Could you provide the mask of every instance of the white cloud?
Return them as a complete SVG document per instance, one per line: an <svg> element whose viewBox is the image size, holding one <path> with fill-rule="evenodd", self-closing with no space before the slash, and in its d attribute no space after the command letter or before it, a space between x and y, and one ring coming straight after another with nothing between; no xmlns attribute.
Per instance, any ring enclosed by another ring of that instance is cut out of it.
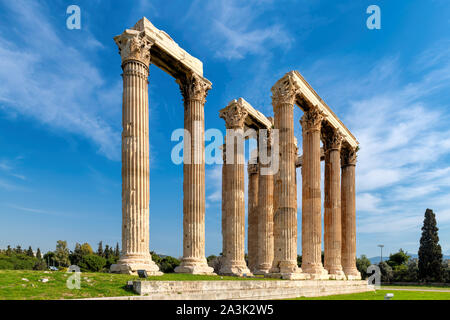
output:
<svg viewBox="0 0 450 320"><path fill-rule="evenodd" d="M18 114L36 119L49 128L56 128L82 136L97 145L100 153L111 159L120 160L120 132L118 128L119 120L112 124L105 120L103 110L120 110L120 99L113 101L101 99L111 92L111 87L104 83L100 72L91 62L96 50L101 49L99 42L87 31L82 29L84 40L73 43L66 41L57 31L46 16L46 7L37 3L16 1L4 3L11 16L15 16L15 21L21 30L11 29L8 23L0 27L0 81L2 85L0 89L0 109L9 114ZM112 87L117 89L117 83ZM39 21L31 24L30 21ZM116 113L117 119L121 118Z"/></svg>
<svg viewBox="0 0 450 320"><path fill-rule="evenodd" d="M200 16L203 18L197 22L203 24L206 20L208 28L201 27L199 28L207 41L214 51L217 57L229 60L235 59L239 60L244 58L248 55L268 55L270 48L277 47L289 48L292 42L292 39L283 24L277 21L271 22L261 16L275 2L271 1L257 1L253 0L244 2L235 0L212 0L207 3L198 1L194 1L184 18L184 22L191 21L194 16ZM260 26L257 22L264 18L264 27Z"/></svg>

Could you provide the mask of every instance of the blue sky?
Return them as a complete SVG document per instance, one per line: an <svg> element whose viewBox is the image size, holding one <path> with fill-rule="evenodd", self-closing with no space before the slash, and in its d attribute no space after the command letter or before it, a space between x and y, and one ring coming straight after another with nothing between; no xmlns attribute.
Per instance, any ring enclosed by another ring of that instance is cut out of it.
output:
<svg viewBox="0 0 450 320"><path fill-rule="evenodd" d="M121 175L120 150L122 81L119 54L112 38L145 16L158 28L164 30L189 53L203 61L205 75L213 84L205 108L205 127L224 130L224 124L217 112L233 99L242 97L268 116L273 115L269 88L287 71L299 70L318 93L353 132L361 144L357 169L357 254L378 255L377 244L385 244L385 252L394 252L400 248L416 254L425 208L431 208L436 212L443 253L450 254L450 49L450 2L442 0L424 1L238 1L232 0L178 1L27 1L0 1L0 248L9 244L54 249L57 239L67 240L71 248L78 242L116 244L121 238ZM183 126L183 106L178 86L170 76L152 65L150 69L150 247L157 252L177 256L182 255L182 166L171 163L170 152L175 143L170 141L172 131ZM206 168L206 254L218 254L221 250L221 166L209 164ZM66 7L75 3L81 7L81 30L67 30L66 25ZM376 3L381 9L381 30L369 30L366 26L366 7ZM296 135L301 145L300 110L295 108ZM301 208L301 192L299 183L299 208Z"/></svg>

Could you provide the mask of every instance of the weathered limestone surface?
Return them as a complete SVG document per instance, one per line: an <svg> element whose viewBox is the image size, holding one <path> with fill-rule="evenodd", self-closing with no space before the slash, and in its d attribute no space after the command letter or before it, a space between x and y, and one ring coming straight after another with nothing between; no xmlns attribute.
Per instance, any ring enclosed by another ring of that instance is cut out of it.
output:
<svg viewBox="0 0 450 320"><path fill-rule="evenodd" d="M244 123L247 112L239 102L233 100L232 103L220 112L220 117L225 120L227 130L226 145L227 152L233 147L233 159L226 159L227 189L228 194L225 215L225 223L226 227L223 233L226 243L222 268L219 272L219 274L240 276L245 275L252 275L245 261L245 217L244 172L244 155L242 145ZM236 139L230 136L228 136L233 133L241 137L242 139Z"/></svg>
<svg viewBox="0 0 450 320"><path fill-rule="evenodd" d="M303 116L301 121L303 136L303 154L302 177L302 271L309 274L312 279L328 279L327 271L323 268L321 260L321 243L322 236L321 213L321 196L320 181L321 177L320 170L320 134L321 126L324 115L319 108L311 107Z"/></svg>
<svg viewBox="0 0 450 320"><path fill-rule="evenodd" d="M330 275L330 279L345 279L345 275L342 270L341 261L341 196L340 173L340 151L342 139L340 132L330 127L326 126L322 128L322 137L325 153L325 195L324 206L325 210L324 215L324 266Z"/></svg>
<svg viewBox="0 0 450 320"><path fill-rule="evenodd" d="M293 298L303 296L310 297L339 294L344 294L361 292L374 291L374 287L367 284L367 281L324 281L310 280L300 281L270 280L266 281L262 280L248 280L244 281L133 281L133 290L141 296L129 297L140 300L163 300L167 299L186 300L231 300L235 299L244 300L263 300Z"/></svg>
<svg viewBox="0 0 450 320"><path fill-rule="evenodd" d="M248 265L249 269L253 272L258 262L258 245L260 244L258 238L259 238L258 227L259 216L258 211L258 202L259 200L258 195L259 175L258 164L248 164L248 231Z"/></svg>
<svg viewBox="0 0 450 320"><path fill-rule="evenodd" d="M258 224L257 228L258 233L257 246L258 253L256 266L255 267L254 274L268 274L272 266L274 251L273 222L273 172L266 170L269 174L259 174L258 201ZM267 154L271 155L271 131L269 131L267 138L260 141L259 148L267 148ZM264 168L270 168L270 163L266 164L260 163L259 165Z"/></svg>
<svg viewBox="0 0 450 320"><path fill-rule="evenodd" d="M356 267L356 219L355 196L355 170L357 154L356 153L356 148L348 147L344 147L341 153L342 179L341 191L342 203L342 215L341 219L342 223L342 266L345 274L349 280L358 280L362 278Z"/></svg>
<svg viewBox="0 0 450 320"><path fill-rule="evenodd" d="M290 77L282 81L277 82L272 89L272 101L275 118L275 129L279 129L279 170L275 176L275 185L274 194L276 206L274 209L274 258L272 267L270 272L274 274L283 274L285 278L302 277L301 272L297 265L297 209L295 179L295 163L296 157L294 137L293 109L295 100L296 92Z"/></svg>
<svg viewBox="0 0 450 320"><path fill-rule="evenodd" d="M122 60L123 78L123 114L122 123L123 127L122 138L122 252L119 262L111 266L111 272L134 274L139 269L146 270L149 274L156 275L162 274L157 266L152 260L149 251L149 146L148 103L148 84L147 80L149 73L150 48L152 43L146 39L144 33L134 32L125 32L114 39L119 48Z"/></svg>
<svg viewBox="0 0 450 320"><path fill-rule="evenodd" d="M205 274L212 274L214 269L208 266L205 256L205 170L204 147L204 107L207 93L211 86L210 82L194 73L192 73L189 77L183 80L177 80L184 100L184 127L190 134L190 139L184 139L184 150L190 150L190 159L184 158L183 175L184 175L183 188L183 257L180 265L174 271L180 273Z"/></svg>
<svg viewBox="0 0 450 320"><path fill-rule="evenodd" d="M151 63L162 69L171 75L176 79L182 78L187 74L194 73L202 77L203 77L203 65L200 60L192 56L183 49L165 32L156 28L147 18L144 17L140 20L139 20L131 30L145 31L146 37L154 44L151 49Z"/></svg>
<svg viewBox="0 0 450 320"><path fill-rule="evenodd" d="M304 107L316 106L326 117L328 122L334 129L339 129L343 136L345 142L354 148L358 147L358 142L356 139L348 129L334 113L330 108L320 97L298 71L290 71L283 76L277 83L284 82L288 80L292 83L292 87L297 93L296 102L303 111L307 111Z"/></svg>

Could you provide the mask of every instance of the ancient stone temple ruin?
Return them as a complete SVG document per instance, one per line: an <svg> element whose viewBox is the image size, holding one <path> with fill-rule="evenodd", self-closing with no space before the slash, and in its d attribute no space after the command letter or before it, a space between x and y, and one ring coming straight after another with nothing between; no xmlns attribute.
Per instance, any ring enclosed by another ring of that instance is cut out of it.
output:
<svg viewBox="0 0 450 320"><path fill-rule="evenodd" d="M356 267L355 180L356 155L359 143L348 129L297 71L290 71L278 80L271 89L274 118L266 117L243 98L233 100L218 113L225 122L226 138L223 146L222 191L222 216L223 254L220 274L240 276L262 275L287 279L348 280L361 279ZM111 267L111 272L134 273L141 268L152 274L161 274L149 253L149 168L148 87L149 65L154 64L173 76L179 85L184 102L184 126L191 138L184 140L184 146L190 153L190 160L183 163L183 258L176 272L199 274L213 274L213 269L207 265L205 257L205 192L204 113L205 98L212 85L203 75L203 64L182 49L164 32L155 27L144 17L131 29L114 38L122 57L123 81L122 188L122 253L119 262ZM245 161L243 147L247 138L257 138L257 153L248 162L248 263L245 259ZM298 217L297 198L297 174L301 175L302 186L301 231L302 265L297 266L297 221ZM302 129L302 156L298 151L297 141L294 135L294 109L296 105L304 112L299 124ZM321 186L324 182L324 264L322 264L322 215ZM325 162L324 181L321 181L321 161ZM250 128L253 133L246 135Z"/></svg>

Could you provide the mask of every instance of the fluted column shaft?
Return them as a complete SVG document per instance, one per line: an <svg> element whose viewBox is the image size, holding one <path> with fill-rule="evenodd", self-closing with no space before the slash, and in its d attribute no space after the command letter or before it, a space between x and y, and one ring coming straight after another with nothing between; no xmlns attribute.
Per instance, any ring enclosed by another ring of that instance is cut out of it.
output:
<svg viewBox="0 0 450 320"><path fill-rule="evenodd" d="M273 266L270 272L277 273L294 273L298 272L297 259L297 209L295 181L295 157L296 157L294 137L293 106L293 98L280 100L273 97L275 121L275 129L279 129L279 170L275 177L275 194L277 206L274 213L274 255Z"/></svg>
<svg viewBox="0 0 450 320"><path fill-rule="evenodd" d="M274 252L273 220L273 172L270 170L265 170L261 171L260 170L258 192L258 243L257 247L258 253L258 258L254 273L257 274L265 274L269 272L273 264ZM267 148L267 155L271 155L270 139L269 137L266 144L260 145L260 148L265 147ZM263 168L270 168L270 163L266 164L260 163L259 165Z"/></svg>
<svg viewBox="0 0 450 320"><path fill-rule="evenodd" d="M341 219L342 225L342 264L343 270L348 279L360 279L361 276L356 267L356 219L355 190L355 178L356 156L356 149L347 148L342 151L342 184L341 188L342 204L342 215Z"/></svg>
<svg viewBox="0 0 450 320"><path fill-rule="evenodd" d="M184 127L189 136L184 138L184 150L185 154L183 170L183 256L180 266L175 269L175 272L184 273L203 274L212 273L213 269L208 267L205 256L205 170L204 147L204 107L206 95L211 86L207 80L195 74L191 74L185 79L177 79L184 99ZM190 152L190 157L186 157L186 152Z"/></svg>
<svg viewBox="0 0 450 320"><path fill-rule="evenodd" d="M323 115L317 107L311 107L303 116L301 121L303 136L303 154L302 177L302 271L311 274L312 278L320 277L328 272L322 267L321 257L321 242L322 236L321 213L321 194L320 183L321 177L320 170L320 132Z"/></svg>
<svg viewBox="0 0 450 320"><path fill-rule="evenodd" d="M253 272L258 262L258 246L259 242L258 237L258 225L259 221L258 208L258 202L259 178L258 165L249 163L248 166L248 245L247 243L248 251L248 265L249 269Z"/></svg>
<svg viewBox="0 0 450 320"><path fill-rule="evenodd" d="M327 134L323 134L323 142L325 153L325 184L324 188L325 194L324 206L325 210L324 215L324 267L329 273L331 278L342 279L344 275L341 264L341 206L340 161L340 151L342 136L335 130L329 128Z"/></svg>
<svg viewBox="0 0 450 320"><path fill-rule="evenodd" d="M244 174L244 159L243 145L244 141L243 136L244 121L247 114L244 107L240 105L238 101L234 101L231 105L220 111L220 117L224 119L226 123L227 132L226 141L226 159L227 191L227 202L225 208L226 212L225 223L225 229L223 232L225 248L223 263L220 273L226 275L230 275L241 276L245 274L252 275L245 261L245 197Z"/></svg>
<svg viewBox="0 0 450 320"><path fill-rule="evenodd" d="M122 135L122 252L118 263L111 266L111 272L128 273L134 273L141 268L152 274L160 274L158 268L151 258L149 251L149 140L148 107L148 81L151 43L145 38L145 33L130 33L125 32L121 36L114 37L122 58L123 79L122 124L123 128Z"/></svg>
<svg viewBox="0 0 450 320"><path fill-rule="evenodd" d="M226 206L228 202L227 198L228 194L227 190L228 190L226 166L226 144L223 144L222 152L223 154L222 176L222 222L221 226L222 236L222 254L224 257L226 250L226 244L224 232L226 231L226 215L227 211Z"/></svg>

